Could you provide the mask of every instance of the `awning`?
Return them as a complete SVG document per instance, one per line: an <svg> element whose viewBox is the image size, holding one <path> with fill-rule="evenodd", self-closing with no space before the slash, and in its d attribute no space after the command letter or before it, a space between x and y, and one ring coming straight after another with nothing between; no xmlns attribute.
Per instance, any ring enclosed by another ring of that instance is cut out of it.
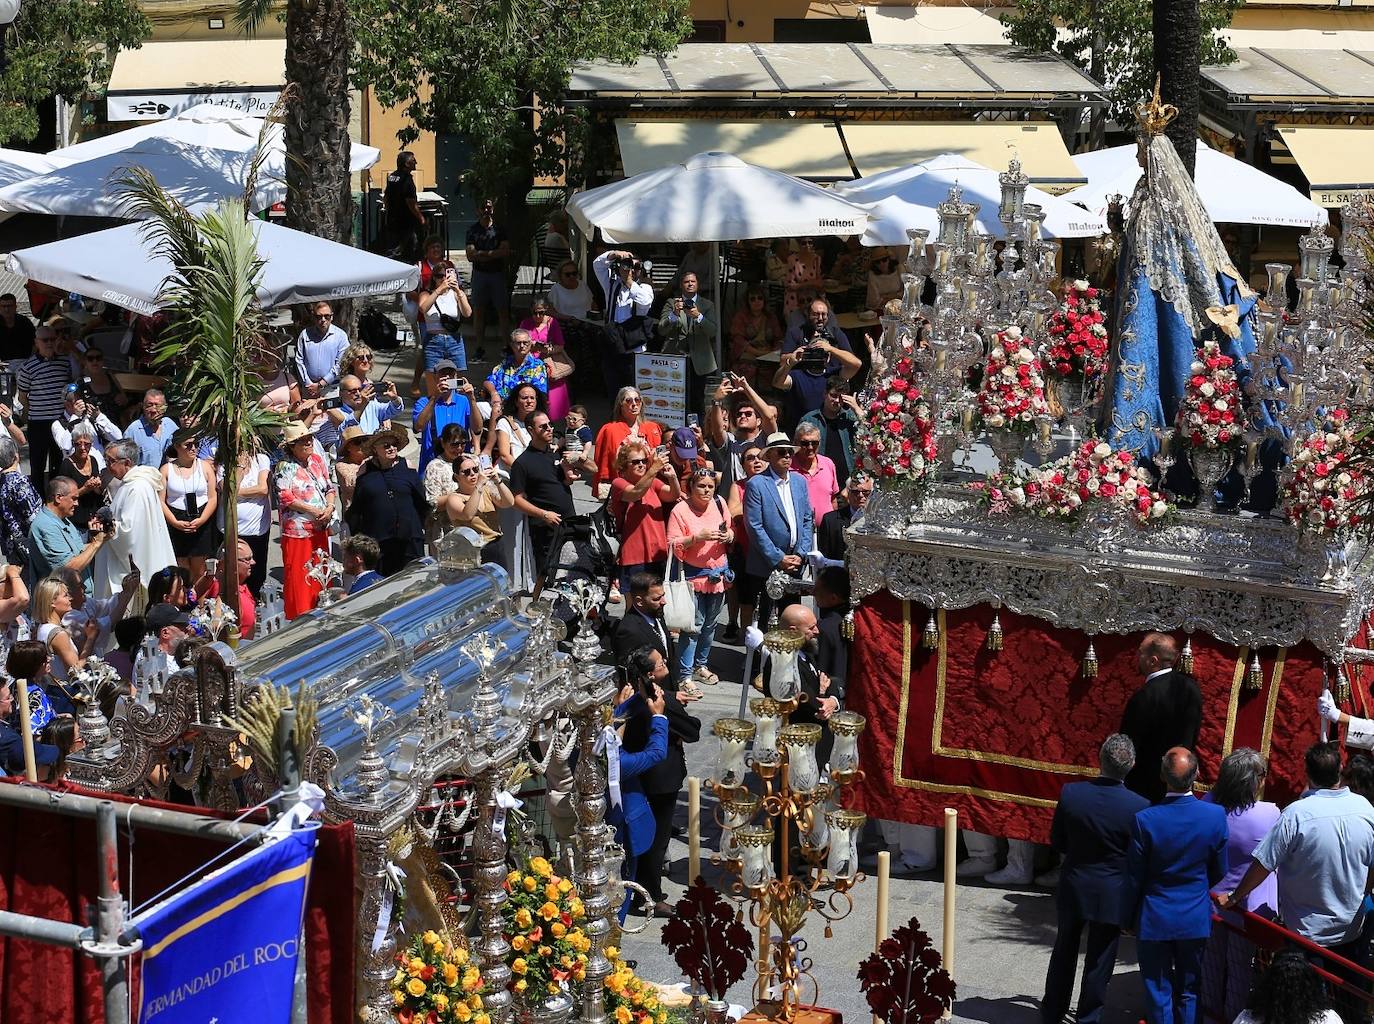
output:
<svg viewBox="0 0 1374 1024"><path fill-rule="evenodd" d="M1309 196L1319 205L1329 208L1340 208L1358 193L1374 190L1374 128L1359 126L1303 126L1278 126L1277 131L1280 139L1292 154L1309 183Z"/></svg>
<svg viewBox="0 0 1374 1024"><path fill-rule="evenodd" d="M991 168L1004 169L1012 155L1018 156L1032 184L1055 195L1088 183L1073 161L1055 124L1012 122L845 122L841 131L860 176L867 177L905 165L921 163L940 153L954 153Z"/></svg>
<svg viewBox="0 0 1374 1024"><path fill-rule="evenodd" d="M1344 110L1367 107L1374 98L1374 52L1343 49L1281 49L1241 47L1236 47L1237 61L1229 65L1204 67L1201 72L1205 92L1219 93L1222 104L1232 109L1286 109L1299 103L1309 112Z"/></svg>
<svg viewBox="0 0 1374 1024"><path fill-rule="evenodd" d="M929 6L867 6L863 8L872 42L882 44L931 43L1006 44L1006 39L999 17L1007 8L975 8L961 4L947 7Z"/></svg>
<svg viewBox="0 0 1374 1024"><path fill-rule="evenodd" d="M836 180L854 177L838 132L832 123L816 121L771 120L714 121L710 120L645 120L617 119L615 123L625 177L681 163L701 152L726 152L756 166L813 180Z"/></svg>
<svg viewBox="0 0 1374 1024"><path fill-rule="evenodd" d="M121 50L116 57L107 94L107 117L108 121L160 120L209 99L259 117L269 111L285 83L285 39L245 39L229 36L222 39L145 42L139 49Z"/></svg>
<svg viewBox="0 0 1374 1024"><path fill-rule="evenodd" d="M644 56L632 65L596 61L573 68L566 102L607 107L767 106L834 110L846 106L937 106L1023 108L1031 104L1041 109L1102 105L1102 86L1060 57L1004 45L808 43L684 43L666 57Z"/></svg>
<svg viewBox="0 0 1374 1024"><path fill-rule="evenodd" d="M1306 50L1343 50L1374 51L1374 11L1342 9L1308 9L1300 12L1289 9L1263 9L1247 4L1233 14L1230 26L1219 30L1218 34L1233 48L1242 47L1263 50L1291 49Z"/></svg>

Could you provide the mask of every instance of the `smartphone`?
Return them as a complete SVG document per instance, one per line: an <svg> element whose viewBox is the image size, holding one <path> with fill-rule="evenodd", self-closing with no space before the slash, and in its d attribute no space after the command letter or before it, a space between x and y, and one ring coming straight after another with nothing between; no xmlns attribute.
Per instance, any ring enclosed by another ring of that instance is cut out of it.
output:
<svg viewBox="0 0 1374 1024"><path fill-rule="evenodd" d="M0 374L0 402L7 404L11 404L17 392L17 375L12 372L4 372Z"/></svg>
<svg viewBox="0 0 1374 1024"><path fill-rule="evenodd" d="M342 409L345 405L342 396L335 396L324 400L321 407L323 411Z"/></svg>
<svg viewBox="0 0 1374 1024"><path fill-rule="evenodd" d="M688 413L686 422L688 427L695 427L699 425L699 416L695 413Z"/></svg>
<svg viewBox="0 0 1374 1024"><path fill-rule="evenodd" d="M479 455L479 467L484 471L491 469L492 461L490 455L483 453Z"/></svg>
<svg viewBox="0 0 1374 1024"><path fill-rule="evenodd" d="M219 562L217 558L205 558L205 571L208 576L213 577L217 575Z"/></svg>

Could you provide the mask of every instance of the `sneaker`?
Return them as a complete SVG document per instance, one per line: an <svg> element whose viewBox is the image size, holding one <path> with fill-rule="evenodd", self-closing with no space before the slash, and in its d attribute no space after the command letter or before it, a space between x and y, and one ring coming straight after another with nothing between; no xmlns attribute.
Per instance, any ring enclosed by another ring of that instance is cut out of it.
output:
<svg viewBox="0 0 1374 1024"><path fill-rule="evenodd" d="M610 587L607 599L607 603L612 604L622 604L622 595L618 583L613 582Z"/></svg>
<svg viewBox="0 0 1374 1024"><path fill-rule="evenodd" d="M719 682L719 677L705 666L696 669L691 678L695 681L699 681L708 685L717 685Z"/></svg>
<svg viewBox="0 0 1374 1024"><path fill-rule="evenodd" d="M983 877L996 869L996 860L977 858L969 858L958 864L955 872L957 877Z"/></svg>
<svg viewBox="0 0 1374 1024"><path fill-rule="evenodd" d="M1028 886L1034 881L1031 873L1008 865L1000 870L985 875L984 880L990 884L1012 886Z"/></svg>

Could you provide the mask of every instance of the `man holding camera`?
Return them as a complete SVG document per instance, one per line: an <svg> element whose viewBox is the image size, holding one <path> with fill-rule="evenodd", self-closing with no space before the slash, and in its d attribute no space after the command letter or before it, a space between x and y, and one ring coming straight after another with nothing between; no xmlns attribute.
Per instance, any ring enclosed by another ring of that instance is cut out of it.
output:
<svg viewBox="0 0 1374 1024"><path fill-rule="evenodd" d="M606 294L606 319L607 353L602 362L603 376L609 397L615 395L620 388L633 385L634 354L646 351L653 334L653 322L649 314L654 298L652 285L646 280L648 273L644 265L628 250L609 250L593 260L593 273Z"/></svg>
<svg viewBox="0 0 1374 1024"><path fill-rule="evenodd" d="M715 352L717 325L716 311L712 302L699 294L698 275L689 271L681 277L681 292L666 303L658 323L659 334L663 344L663 353L689 355L689 408L696 408L702 396L700 390L704 379L718 368Z"/></svg>
<svg viewBox="0 0 1374 1024"><path fill-rule="evenodd" d="M72 479L58 476L47 483L45 507L34 516L29 528L30 574L34 580L41 580L58 568L66 566L79 573L86 594L93 595L93 577L91 563L112 533L112 519L92 517L93 529L89 540L84 539L81 533L70 521L78 503L77 486Z"/></svg>
<svg viewBox="0 0 1374 1024"><path fill-rule="evenodd" d="M81 383L67 384L64 394L64 406L62 415L51 423L51 431L54 442L65 457L73 453L73 429L79 422L89 422L95 433L94 450L103 454L105 446L122 437L120 430L105 415L94 402L88 386Z"/></svg>
<svg viewBox="0 0 1374 1024"><path fill-rule="evenodd" d="M788 399L786 425L792 428L805 414L823 408L828 380L838 375L844 380L852 379L861 369L862 363L853 352L843 330L831 323L829 305L824 299L816 299L809 305L807 322L788 331L784 341L779 367L773 378L774 387L786 392Z"/></svg>
<svg viewBox="0 0 1374 1024"><path fill-rule="evenodd" d="M392 419L401 415L404 409L395 384L389 381L380 382L382 397L376 397L376 388L370 380L366 382L349 373L340 379L340 391L337 400L326 400L325 409L332 430L320 432L322 446L331 447L348 427L358 426L364 434L371 435L389 426Z"/></svg>
<svg viewBox="0 0 1374 1024"><path fill-rule="evenodd" d="M484 418L473 387L466 377L459 376L458 369L454 361L443 359L434 365L436 396L417 398L413 413L413 429L419 439L420 449L418 472L423 475L428 464L440 450L439 438L445 427L451 423L456 423L471 433L480 433L484 424Z"/></svg>

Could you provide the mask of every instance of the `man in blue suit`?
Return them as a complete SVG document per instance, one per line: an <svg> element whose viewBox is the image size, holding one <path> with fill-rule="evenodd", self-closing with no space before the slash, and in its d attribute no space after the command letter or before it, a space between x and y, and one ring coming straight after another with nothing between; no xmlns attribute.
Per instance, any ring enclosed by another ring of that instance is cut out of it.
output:
<svg viewBox="0 0 1374 1024"><path fill-rule="evenodd" d="M1121 900L1127 852L1137 812L1149 807L1148 800L1126 788L1123 782L1137 758L1130 738L1120 733L1109 736L1099 750L1100 777L1063 786L1052 823L1050 844L1064 856L1057 894L1058 931L1047 974L1040 1015L1044 1024L1061 1024L1068 1010L1076 971L1080 939L1086 926L1088 936L1084 973L1077 1006L1077 1024L1098 1024L1102 1016L1106 990L1113 973L1121 928L1128 922L1123 918Z"/></svg>
<svg viewBox="0 0 1374 1024"><path fill-rule="evenodd" d="M806 555L813 550L814 516L805 479L799 474L791 471L795 447L786 433L774 431L766 440L764 454L770 469L749 479L744 490L744 512L749 541L746 571L760 586L771 571L779 569L792 574L800 573ZM760 597L759 620L766 623L771 604L765 593Z"/></svg>
<svg viewBox="0 0 1374 1024"><path fill-rule="evenodd" d="M1164 754L1161 773L1168 791L1162 803L1137 812L1127 856L1127 870L1122 903L1126 921L1133 922L1138 941L1138 961L1147 996L1148 1024L1196 1024L1197 1008L1203 952L1211 927L1210 889L1228 872L1226 815L1221 806L1196 800L1191 791L1198 770L1196 756L1184 747L1173 747Z"/></svg>

